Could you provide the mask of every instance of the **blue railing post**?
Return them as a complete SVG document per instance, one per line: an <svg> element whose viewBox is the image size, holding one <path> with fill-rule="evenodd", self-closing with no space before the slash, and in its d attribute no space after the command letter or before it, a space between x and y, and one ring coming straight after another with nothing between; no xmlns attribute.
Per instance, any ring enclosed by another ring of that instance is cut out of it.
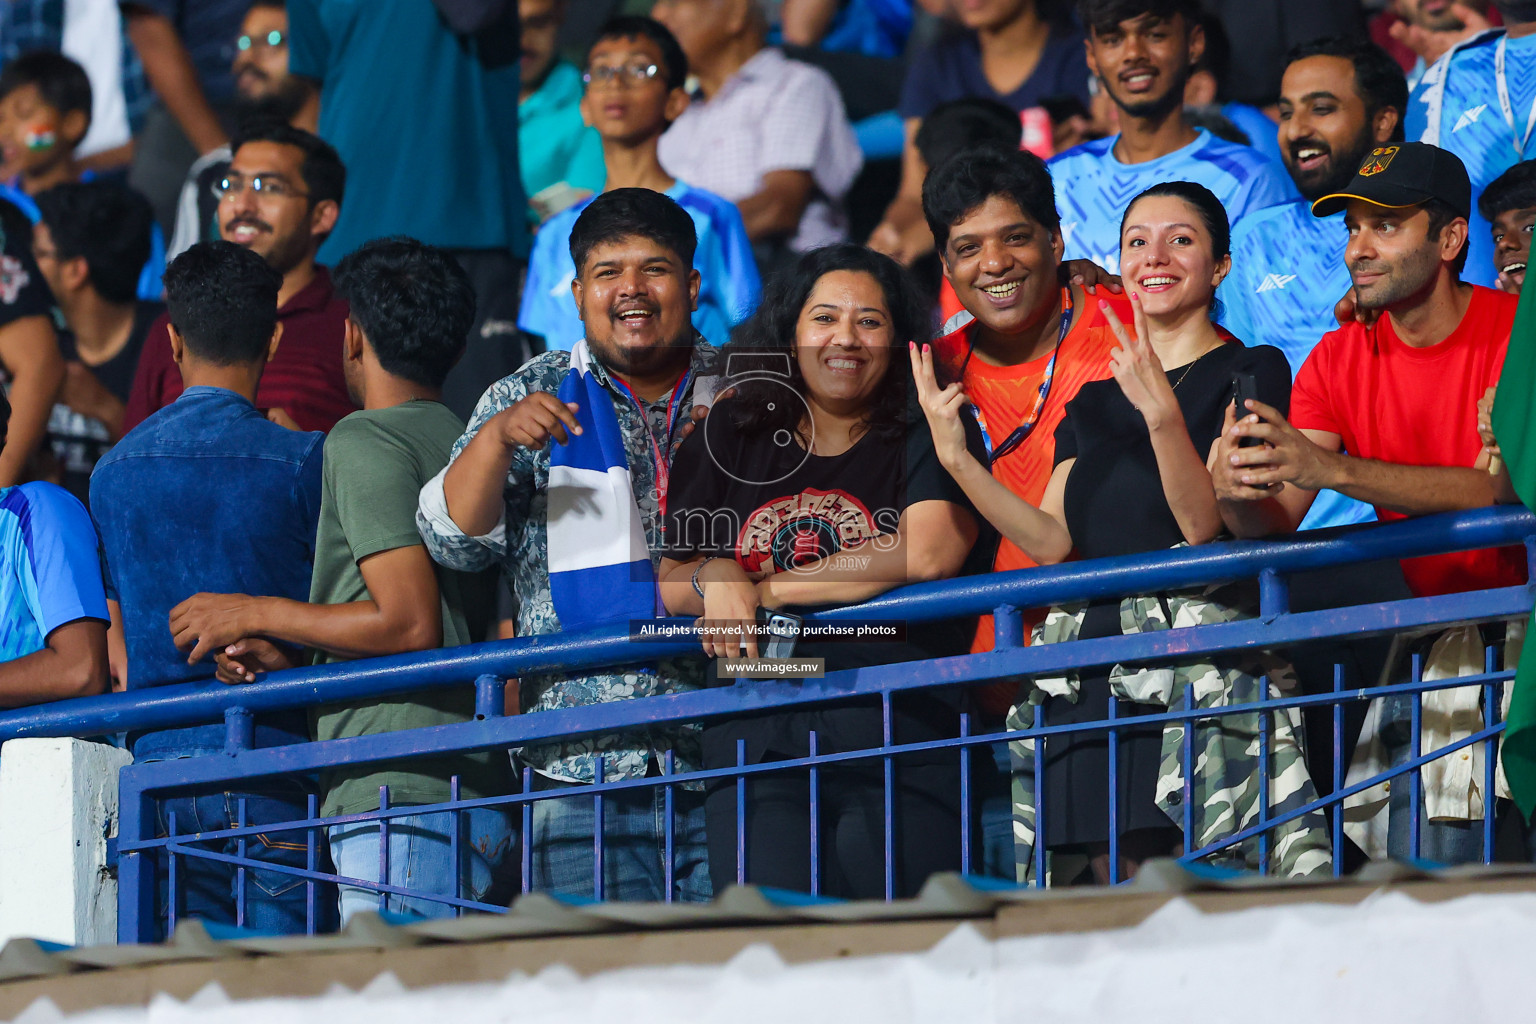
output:
<svg viewBox="0 0 1536 1024"><path fill-rule="evenodd" d="M254 724L252 712L241 706L235 706L227 709L224 714L226 731L225 752L231 755L243 751L252 749L254 742Z"/></svg>
<svg viewBox="0 0 1536 1024"><path fill-rule="evenodd" d="M475 712L477 719L483 720L503 716L505 712L505 680L490 674L481 674L475 678Z"/></svg>
<svg viewBox="0 0 1536 1024"><path fill-rule="evenodd" d="M1266 568L1259 574L1260 604L1260 617L1265 621L1272 621L1276 618L1289 612L1289 580L1274 569Z"/></svg>
<svg viewBox="0 0 1536 1024"><path fill-rule="evenodd" d="M153 801L130 779L120 778L118 837L119 844L118 873L118 942L126 945L152 940L155 921L155 898L157 883L153 852L137 850L122 851L123 843L140 842L152 839L155 819Z"/></svg>
<svg viewBox="0 0 1536 1024"><path fill-rule="evenodd" d="M1415 765L1410 776L1410 856L1417 861L1421 856L1422 828L1421 824L1422 786L1421 766ZM1422 691L1415 691L1411 694L1410 745L1410 757L1416 761L1422 754ZM1411 681L1416 684L1422 682L1422 654L1414 653L1411 659Z"/></svg>
<svg viewBox="0 0 1536 1024"><path fill-rule="evenodd" d="M994 649L999 650L1008 650L1023 646L1024 637L1023 626L1023 614L1021 608L1011 605L1000 605L993 609L994 623Z"/></svg>

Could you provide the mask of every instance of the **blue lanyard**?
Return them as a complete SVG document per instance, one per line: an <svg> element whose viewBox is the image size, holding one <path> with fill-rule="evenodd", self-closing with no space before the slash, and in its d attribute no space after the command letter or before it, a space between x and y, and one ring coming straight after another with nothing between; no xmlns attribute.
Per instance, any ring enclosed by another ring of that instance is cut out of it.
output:
<svg viewBox="0 0 1536 1024"><path fill-rule="evenodd" d="M1017 427L998 445L994 448L983 424L982 431L992 463L1018 449L1031 434L1038 421L1048 397L1053 382L1056 363L1061 345L1070 330L1073 310L1073 301L1070 288L1062 288L1062 309L1057 343L1053 349L1038 390L1035 403L1029 417ZM961 379L974 351L975 343L973 334L966 356L961 365L958 375Z"/></svg>

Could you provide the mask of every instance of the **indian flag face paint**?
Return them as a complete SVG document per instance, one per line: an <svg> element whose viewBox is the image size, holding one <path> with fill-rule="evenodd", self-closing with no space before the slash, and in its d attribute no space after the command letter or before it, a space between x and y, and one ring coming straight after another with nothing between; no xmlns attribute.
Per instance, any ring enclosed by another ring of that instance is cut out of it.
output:
<svg viewBox="0 0 1536 1024"><path fill-rule="evenodd" d="M54 126L46 124L37 124L25 128L23 134L23 142L26 149L30 152L40 152L51 148L56 144L57 136Z"/></svg>

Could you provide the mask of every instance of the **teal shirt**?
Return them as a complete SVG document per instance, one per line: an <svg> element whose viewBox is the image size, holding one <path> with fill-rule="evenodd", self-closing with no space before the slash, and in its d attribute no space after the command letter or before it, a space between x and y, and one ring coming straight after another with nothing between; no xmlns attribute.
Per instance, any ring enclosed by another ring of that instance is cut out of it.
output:
<svg viewBox="0 0 1536 1024"><path fill-rule="evenodd" d="M330 266L367 239L404 234L446 248L509 250L519 258L527 255L526 202L518 169L519 44L515 17L467 38L458 36L444 25L434 4L420 0L288 0L291 72L321 82L320 135L336 147L347 168L346 194L336 228L320 251L320 261Z"/></svg>
<svg viewBox="0 0 1536 1024"><path fill-rule="evenodd" d="M601 139L596 130L584 124L579 108L583 90L580 71L567 61L556 61L538 90L519 104L519 161L523 188L530 200L545 189L560 183L595 193L602 190L606 178ZM536 229L539 223L538 214L529 208L529 228Z"/></svg>

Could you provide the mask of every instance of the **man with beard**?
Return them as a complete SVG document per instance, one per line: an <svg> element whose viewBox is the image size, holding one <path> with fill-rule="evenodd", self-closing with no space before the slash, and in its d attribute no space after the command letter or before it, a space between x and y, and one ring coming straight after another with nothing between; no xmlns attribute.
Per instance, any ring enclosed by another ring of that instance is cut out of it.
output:
<svg viewBox="0 0 1536 1024"><path fill-rule="evenodd" d="M1459 280L1467 256L1471 190L1466 170L1454 155L1423 143L1373 148L1346 189L1317 199L1312 210L1322 218L1342 210L1349 237L1345 256L1359 305L1379 314L1369 326L1352 320L1321 339L1296 376L1289 418L1261 402L1251 402L1217 442L1212 457L1212 478L1228 524L1239 536L1262 536L1295 528L1321 489L1330 488L1374 506L1383 521L1516 501L1505 469L1491 464L1477 431L1478 402L1499 380L1519 299ZM1407 559L1401 565L1415 597L1519 585L1526 581L1525 553L1519 546ZM1438 821L1421 823L1423 847L1410 850L1406 785L1390 792L1392 826L1383 848L1365 852L1456 863L1481 856L1481 827ZM1410 737L1411 700L1388 698L1378 737ZM1391 763L1403 763L1409 744L1389 748ZM1255 437L1264 444L1239 448L1244 437Z"/></svg>
<svg viewBox="0 0 1536 1024"><path fill-rule="evenodd" d="M571 287L586 333L571 351L547 351L492 386L481 399L447 466L421 492L416 521L432 557L447 568L475 572L500 563L517 599L517 635L530 636L655 615L662 511L671 457L690 409L708 401L716 351L696 338L690 319L701 281L692 265L697 236L693 220L673 199L645 188L621 188L601 194L585 208L572 227L569 248L578 273ZM669 751L679 772L700 768L699 732L693 728L656 729L520 748L518 756L532 771L535 790L571 789L594 781L600 757L606 782L661 773ZM659 786L604 794L604 899L659 900L667 897L665 797ZM593 838L597 825L592 800L574 792L569 799L540 800L533 805L531 848L535 889L562 895L593 897ZM702 665L696 659L590 674L536 674L522 678L522 709L534 712L691 690L702 684ZM672 899L706 899L712 894L706 860L702 794L680 787L673 792ZM597 543L603 537L631 537L631 545ZM594 571L605 585L588 588ZM636 550L641 534L651 555Z"/></svg>
<svg viewBox="0 0 1536 1024"><path fill-rule="evenodd" d="M1329 37L1299 46L1290 52L1281 85L1279 143L1284 164L1303 199L1255 212L1233 230L1232 272L1217 291L1223 307L1222 325L1249 344L1271 344L1282 349L1293 368L1299 368L1323 335L1336 328L1333 303L1351 287L1344 254L1348 238L1342 211L1323 218L1312 215L1311 202L1346 187L1370 149L1402 140L1402 115L1408 100L1407 84L1398 65L1381 48L1361 39ZM1329 492L1320 496L1308 518L1307 527L1340 525L1372 519L1369 507Z"/></svg>
<svg viewBox="0 0 1536 1024"><path fill-rule="evenodd" d="M1516 163L1536 156L1536 0L1493 0L1506 28L1486 31L1456 46L1425 73L1413 92L1405 120L1407 138L1439 146L1456 154L1467 167L1474 195L1480 194L1493 180ZM1475 208L1471 213L1467 281L1492 288L1497 281L1491 228Z"/></svg>
<svg viewBox="0 0 1536 1024"><path fill-rule="evenodd" d="M255 0L246 14L235 47L232 69L235 81L235 115L239 124L260 120L281 120L308 132L316 132L319 113L319 94L310 81L288 74L288 23L285 0ZM190 168L178 199L175 227L166 255L167 261L199 241L218 239L217 198L213 191L228 169L232 151L226 144L200 157Z"/></svg>
<svg viewBox="0 0 1536 1024"><path fill-rule="evenodd" d="M334 292L328 270L316 263L316 254L337 220L347 174L334 148L310 133L277 121L251 127L236 144L232 162L216 187L221 238L255 252L283 277L277 316L284 329L283 342L266 366L257 395L257 407L271 420L292 429L327 431L341 418L356 409L347 392L341 351L348 305ZM171 359L167 318L161 317L147 337L128 404L124 428L128 430L182 394L180 370Z"/></svg>
<svg viewBox="0 0 1536 1024"><path fill-rule="evenodd" d="M1087 258L1112 271L1119 267L1120 225L1126 202L1152 184L1184 179L1204 185L1218 197L1234 225L1250 212L1287 201L1294 193L1280 169L1251 147L1225 142L1187 124L1182 114L1185 83L1205 49L1199 0L1079 0L1079 14L1087 30L1087 58L1090 71L1120 109L1120 134L1086 143L1055 158L1049 166L1059 188L1065 259Z"/></svg>

